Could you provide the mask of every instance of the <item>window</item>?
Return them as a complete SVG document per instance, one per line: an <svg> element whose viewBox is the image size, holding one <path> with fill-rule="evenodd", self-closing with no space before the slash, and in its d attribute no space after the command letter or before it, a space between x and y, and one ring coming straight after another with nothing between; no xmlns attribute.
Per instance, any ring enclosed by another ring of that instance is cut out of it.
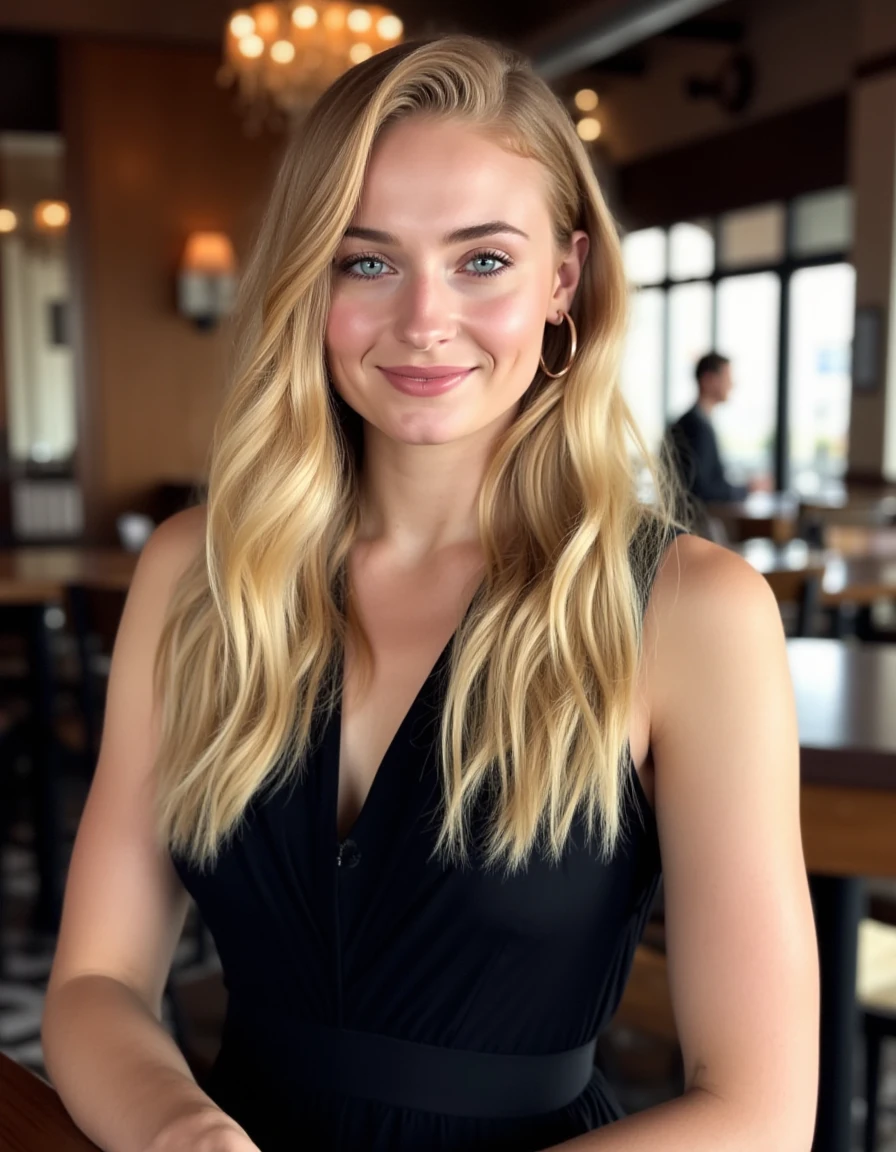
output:
<svg viewBox="0 0 896 1152"><path fill-rule="evenodd" d="M660 289L642 289L635 294L632 301L629 330L621 372L621 388L634 418L651 451L657 451L663 432L663 356L665 293Z"/></svg>
<svg viewBox="0 0 896 1152"><path fill-rule="evenodd" d="M853 205L851 189L835 189L800 198L794 205L792 236L793 252L798 256L808 256L828 252L848 251L851 247L853 234Z"/></svg>
<svg viewBox="0 0 896 1152"><path fill-rule="evenodd" d="M713 287L705 281L671 286L669 293L668 392L666 411L667 420L674 421L696 402L697 392L695 370L698 360L712 348Z"/></svg>
<svg viewBox="0 0 896 1152"><path fill-rule="evenodd" d="M712 413L725 463L733 482L761 473L774 476L779 485L810 492L831 479L838 480L846 469L851 393L850 350L854 317L854 273L847 261L853 234L851 190L836 187L789 201L736 210L713 219L697 219L631 232L622 241L627 278L639 291L634 298L622 372L622 389L650 447L657 447L664 427L693 405L697 392L694 370L698 359L711 349L730 357L735 387L729 400Z"/></svg>
<svg viewBox="0 0 896 1152"><path fill-rule="evenodd" d="M707 277L713 273L715 261L715 244L711 222L704 221L696 223L684 223L673 225L669 233L669 277L672 281Z"/></svg>
<svg viewBox="0 0 896 1152"><path fill-rule="evenodd" d="M851 349L854 309L855 271L849 264L833 264L802 269L794 274L790 287L789 394L789 450L793 485L811 493L825 480L842 478L846 470L851 392Z"/></svg>
<svg viewBox="0 0 896 1152"><path fill-rule="evenodd" d="M785 251L785 213L783 204L771 204L764 206L730 213L722 217L720 228L720 266L729 269L776 263L783 258Z"/></svg>
<svg viewBox="0 0 896 1152"><path fill-rule="evenodd" d="M624 263L629 282L633 285L644 285L661 283L665 278L666 270L666 235L664 229L654 228L630 233L623 238L622 245Z"/></svg>
<svg viewBox="0 0 896 1152"><path fill-rule="evenodd" d="M723 458L732 481L744 481L751 473L773 474L778 382L779 321L781 283L777 273L764 272L721 280L718 290L718 348L732 360L733 391L727 402L719 405L713 416Z"/></svg>

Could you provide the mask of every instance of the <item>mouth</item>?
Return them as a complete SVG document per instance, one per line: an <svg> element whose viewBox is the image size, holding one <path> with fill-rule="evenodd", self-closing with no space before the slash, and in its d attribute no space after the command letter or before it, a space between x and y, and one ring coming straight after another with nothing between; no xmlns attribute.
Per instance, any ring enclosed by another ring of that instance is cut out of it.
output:
<svg viewBox="0 0 896 1152"><path fill-rule="evenodd" d="M393 368L381 365L380 370L387 374L421 382L433 380L440 380L465 374L473 370L472 369L459 366L450 366L434 368L416 368L412 366L404 366Z"/></svg>
<svg viewBox="0 0 896 1152"><path fill-rule="evenodd" d="M410 366L403 366L394 369L380 366L379 370L395 389L408 395L429 397L440 395L454 388L469 376L476 369L463 367L417 368Z"/></svg>

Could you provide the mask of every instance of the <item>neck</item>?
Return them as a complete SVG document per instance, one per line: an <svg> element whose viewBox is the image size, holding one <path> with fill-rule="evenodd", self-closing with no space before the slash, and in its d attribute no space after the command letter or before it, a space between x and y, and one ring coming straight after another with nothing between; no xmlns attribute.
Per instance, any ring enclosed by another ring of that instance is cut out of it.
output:
<svg viewBox="0 0 896 1152"><path fill-rule="evenodd" d="M406 444L385 435L373 425L365 424L363 473L360 481L361 519L359 538L393 554L401 565L413 566L425 562L444 550L479 546L478 495L497 432L493 427L444 444Z"/></svg>
<svg viewBox="0 0 896 1152"><path fill-rule="evenodd" d="M713 410L716 405L716 401L705 395L701 394L698 400L698 406L700 409L707 417L710 416Z"/></svg>

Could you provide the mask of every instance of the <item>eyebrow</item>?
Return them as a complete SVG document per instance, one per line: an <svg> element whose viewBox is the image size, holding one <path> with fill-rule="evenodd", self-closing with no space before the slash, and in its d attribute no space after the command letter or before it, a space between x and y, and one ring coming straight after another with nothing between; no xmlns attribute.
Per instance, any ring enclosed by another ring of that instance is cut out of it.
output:
<svg viewBox="0 0 896 1152"><path fill-rule="evenodd" d="M459 243L478 240L499 233L511 233L529 241L529 236L521 230L504 221L497 220L461 228L448 233L442 237L442 245L447 246ZM344 234L346 238L356 238L380 244L398 246L400 241L395 236L387 232L363 227L349 227Z"/></svg>

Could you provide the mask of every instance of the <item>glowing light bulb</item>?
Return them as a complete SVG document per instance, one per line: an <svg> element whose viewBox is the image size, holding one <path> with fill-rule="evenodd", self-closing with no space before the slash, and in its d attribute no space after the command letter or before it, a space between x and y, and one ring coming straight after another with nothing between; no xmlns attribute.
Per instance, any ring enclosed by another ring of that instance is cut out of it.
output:
<svg viewBox="0 0 896 1152"><path fill-rule="evenodd" d="M602 128L600 123L596 118L590 117L584 117L576 123L576 129L579 136L582 140L590 142L598 139L601 134Z"/></svg>
<svg viewBox="0 0 896 1152"><path fill-rule="evenodd" d="M380 37L385 40L396 40L402 35L403 29L403 23L397 16L392 15L382 17L377 21L376 28Z"/></svg>
<svg viewBox="0 0 896 1152"><path fill-rule="evenodd" d="M310 5L306 4L301 4L293 11L292 20L295 26L301 28L309 28L314 26L318 20L318 13L316 9Z"/></svg>
<svg viewBox="0 0 896 1152"><path fill-rule="evenodd" d="M264 41L260 36L253 34L240 40L238 46L240 53L247 58L254 59L261 57L264 51Z"/></svg>
<svg viewBox="0 0 896 1152"><path fill-rule="evenodd" d="M296 51L292 43L286 40L278 40L271 46L270 53L271 58L277 63L282 64L289 64L295 57Z"/></svg>
<svg viewBox="0 0 896 1152"><path fill-rule="evenodd" d="M349 14L347 20L347 25L350 30L357 33L362 33L368 31L372 26L373 21L370 12L365 9L359 8L355 8Z"/></svg>
<svg viewBox="0 0 896 1152"><path fill-rule="evenodd" d="M40 201L35 208L35 221L38 227L51 230L61 229L69 223L70 217L70 211L68 205L60 201Z"/></svg>
<svg viewBox="0 0 896 1152"><path fill-rule="evenodd" d="M232 35L239 40L251 35L255 32L255 19L247 12L241 11L234 14L231 19L229 25Z"/></svg>
<svg viewBox="0 0 896 1152"><path fill-rule="evenodd" d="M584 112L589 112L594 110L598 106L599 100L598 94L591 89L582 89L575 93L574 101L577 108Z"/></svg>

